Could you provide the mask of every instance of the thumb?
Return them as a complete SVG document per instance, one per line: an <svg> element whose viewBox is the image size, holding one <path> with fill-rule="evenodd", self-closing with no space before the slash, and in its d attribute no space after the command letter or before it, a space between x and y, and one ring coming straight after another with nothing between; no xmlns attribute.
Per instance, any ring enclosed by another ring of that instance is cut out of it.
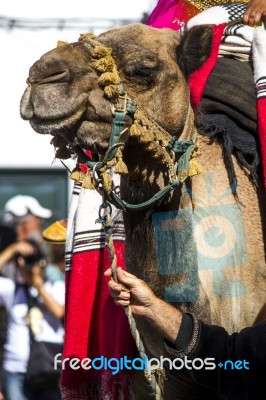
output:
<svg viewBox="0 0 266 400"><path fill-rule="evenodd" d="M119 283L121 283L128 287L132 288L136 286L138 279L136 276L125 271L120 267L118 267L117 270L117 275Z"/></svg>

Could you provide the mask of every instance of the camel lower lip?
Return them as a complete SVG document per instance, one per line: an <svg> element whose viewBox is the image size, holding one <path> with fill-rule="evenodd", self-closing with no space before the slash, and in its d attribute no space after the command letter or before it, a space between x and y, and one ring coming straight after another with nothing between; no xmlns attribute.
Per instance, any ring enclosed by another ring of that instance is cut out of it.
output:
<svg viewBox="0 0 266 400"><path fill-rule="evenodd" d="M42 119L39 119L35 117L30 121L30 123L33 129L42 134L49 134L54 135L59 132L62 132L62 130L68 130L72 127L80 120L82 116L85 111L85 107L83 106L73 114L57 119L46 121Z"/></svg>

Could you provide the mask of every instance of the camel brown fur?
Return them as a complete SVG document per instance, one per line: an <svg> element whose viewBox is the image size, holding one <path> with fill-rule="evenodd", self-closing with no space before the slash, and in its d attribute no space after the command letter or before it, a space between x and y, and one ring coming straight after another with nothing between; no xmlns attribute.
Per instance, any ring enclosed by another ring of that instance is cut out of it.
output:
<svg viewBox="0 0 266 400"><path fill-rule="evenodd" d="M200 135L198 159L204 172L187 180L187 192L181 196L180 187L156 205L145 211L125 213L126 244L125 257L127 269L146 281L159 297L163 297L165 288L185 278L179 274L159 275L151 216L156 212L192 208L194 215L201 212L202 202L210 209L218 205L224 207L234 205L236 212L234 219L242 218L247 259L245 266L236 260L224 270L219 279L215 281L215 265L199 271L199 300L194 303L182 304L182 308L193 312L204 321L224 326L229 332L239 330L252 324L266 300L265 231L265 197L260 179L258 189L253 188L246 170L241 167L233 156L238 185L237 196L231 191L223 155L222 145ZM181 40L180 33L166 29L158 30L139 24L119 28L100 35L97 39L104 45L111 48L121 80L128 94L147 115L172 135L179 136L183 131L189 109L189 89L187 81L189 74L203 63L209 55L212 31L208 26L195 27ZM24 119L29 120L34 130L42 134L50 134L57 138L63 138L66 143L75 143L101 157L107 149L113 118L109 102L98 82L98 74L92 66L91 51L82 42L62 45L45 54L31 67L26 90L21 101L21 114ZM136 139L129 138L124 151L124 159L130 173L121 177L121 194L126 201L137 204L148 199L167 183L167 170L146 152ZM195 387L181 374L178 388L170 377L166 382L165 399L217 399L216 394L210 393L203 388ZM158 338L148 325L138 323L148 352L156 356L162 355L162 338ZM211 177L212 185L211 194L206 190L207 177ZM135 397L139 400L148 398L145 389ZM230 295L226 291L228 280L232 280L231 287L235 288ZM237 293L239 289L237 281L244 285L245 293ZM128 126L133 122L128 118Z"/></svg>

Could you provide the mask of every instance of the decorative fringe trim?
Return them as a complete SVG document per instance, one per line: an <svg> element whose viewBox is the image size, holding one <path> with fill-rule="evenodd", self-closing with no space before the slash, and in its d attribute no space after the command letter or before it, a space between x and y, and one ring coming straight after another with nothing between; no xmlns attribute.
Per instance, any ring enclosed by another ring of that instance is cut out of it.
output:
<svg viewBox="0 0 266 400"><path fill-rule="evenodd" d="M204 173L203 172L202 168L199 163L194 157L189 161L188 176L191 177L200 174Z"/></svg>
<svg viewBox="0 0 266 400"><path fill-rule="evenodd" d="M110 377L109 370L98 379L87 379L87 382L82 382L78 383L72 382L70 378L67 386L63 385L61 387L62 400L128 400L133 398L130 393L134 378L134 374L130 371L131 373L126 374L126 373L123 374L119 373L119 377L112 375Z"/></svg>
<svg viewBox="0 0 266 400"><path fill-rule="evenodd" d="M78 164L72 171L69 178L82 183L82 187L85 189L89 189L94 190L95 188L95 184L91 174L91 171L88 169L87 173L84 173Z"/></svg>
<svg viewBox="0 0 266 400"><path fill-rule="evenodd" d="M58 40L57 43L57 47L64 46L68 44L69 43L64 41Z"/></svg>
<svg viewBox="0 0 266 400"><path fill-rule="evenodd" d="M103 46L99 44L97 45L96 45L93 52L92 53L92 57L96 59L99 59L107 56L111 56L112 50L111 48L103 47Z"/></svg>
<svg viewBox="0 0 266 400"><path fill-rule="evenodd" d="M103 172L101 175L103 187L105 192L109 195L111 192L113 188L113 182L112 178L108 172Z"/></svg>
<svg viewBox="0 0 266 400"><path fill-rule="evenodd" d="M114 68L114 61L112 57L110 56L106 56L106 57L93 61L92 66L98 71L103 73L104 72L112 72Z"/></svg>
<svg viewBox="0 0 266 400"><path fill-rule="evenodd" d="M170 135L154 121L150 120L141 109L137 109L134 118L134 122L130 129L130 136L138 138L140 142L144 144L145 150L151 153L153 158L162 164L170 166L173 162L169 154L166 150L166 146L168 145L170 139Z"/></svg>
<svg viewBox="0 0 266 400"><path fill-rule="evenodd" d="M116 160L115 173L123 175L128 174L128 169L126 165L123 160L123 154L121 149L118 149L116 155Z"/></svg>
<svg viewBox="0 0 266 400"><path fill-rule="evenodd" d="M109 85L104 88L104 92L107 97L111 99L115 97L117 98L120 94L119 88L115 85Z"/></svg>
<svg viewBox="0 0 266 400"><path fill-rule="evenodd" d="M94 38L96 37L91 33L90 33L80 35L79 41L83 41L90 44L92 51L91 56L93 60L92 65L96 71L101 73L98 80L100 85L104 88L104 93L106 97L113 100L117 99L120 94L119 88L117 86L121 81L117 71L115 62L111 55L112 49L104 46Z"/></svg>
<svg viewBox="0 0 266 400"><path fill-rule="evenodd" d="M109 167L110 168L115 166L117 162L116 156L115 158L114 158L107 162L107 167Z"/></svg>
<svg viewBox="0 0 266 400"><path fill-rule="evenodd" d="M94 190L95 189L95 185L90 171L88 171L86 175L84 177L82 185L83 188L86 189Z"/></svg>
<svg viewBox="0 0 266 400"><path fill-rule="evenodd" d="M98 79L100 85L105 86L113 84L114 81L115 83L118 79L118 75L113 72L105 72L99 77L99 81Z"/></svg>
<svg viewBox="0 0 266 400"><path fill-rule="evenodd" d="M130 131L130 136L133 137L139 137L141 136L141 132L142 126L135 120L134 124L132 126L131 124Z"/></svg>
<svg viewBox="0 0 266 400"><path fill-rule="evenodd" d="M85 40L89 41L91 40L95 40L96 37L95 36L92 32L88 32L80 34L78 41L82 41Z"/></svg>
<svg viewBox="0 0 266 400"><path fill-rule="evenodd" d="M85 174L80 168L79 166L76 166L72 171L70 175L70 179L80 182L84 182L83 181L86 175Z"/></svg>

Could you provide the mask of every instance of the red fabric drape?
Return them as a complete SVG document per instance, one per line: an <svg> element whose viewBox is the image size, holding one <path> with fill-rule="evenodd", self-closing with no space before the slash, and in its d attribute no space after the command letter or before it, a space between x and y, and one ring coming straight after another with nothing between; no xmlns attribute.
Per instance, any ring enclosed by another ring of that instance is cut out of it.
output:
<svg viewBox="0 0 266 400"><path fill-rule="evenodd" d="M109 289L107 285L108 279L103 276L104 271L110 266L109 252L105 249L78 253L73 255L71 271L66 273L66 308L65 325L66 333L63 358L68 359L78 358L80 360L87 358L93 359L103 356L107 358L120 358L127 355L129 359L133 359L136 355L135 344L131 335L127 318L123 310L116 306L110 295ZM101 382L104 378L106 384L105 370L99 370L71 369L68 360L65 364L61 382L63 386L81 385L90 381L97 382L100 387ZM124 242L116 242L115 247L118 260L118 265L124 266L123 256L124 252ZM122 380L123 371L119 375L119 379ZM113 376L109 376L110 380L109 384L111 385Z"/></svg>
<svg viewBox="0 0 266 400"><path fill-rule="evenodd" d="M202 67L197 70L191 74L189 81L192 107L196 113L196 111L200 101L207 81L210 74L215 66L218 57L218 53L219 47L223 33L226 24L222 24L217 26L213 26L213 31L212 48L210 56L207 60L202 66Z"/></svg>

